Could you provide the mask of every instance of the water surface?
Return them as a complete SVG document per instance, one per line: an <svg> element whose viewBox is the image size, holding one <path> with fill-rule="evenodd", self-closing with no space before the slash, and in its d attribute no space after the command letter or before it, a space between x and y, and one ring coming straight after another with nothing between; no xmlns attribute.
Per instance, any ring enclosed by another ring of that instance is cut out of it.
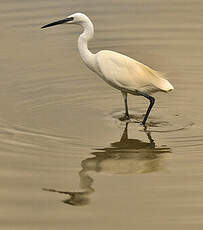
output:
<svg viewBox="0 0 203 230"><path fill-rule="evenodd" d="M149 0L104 1L99 0L93 1L46 1L2 0L0 4L1 49L0 65L1 71L0 98L0 179L1 183L0 198L1 206L0 229L71 229L78 230L105 229L109 230L120 229L202 229L203 193L203 159L202 154L203 148L202 99L203 69L202 16L203 4L201 0L189 1L175 0L171 1ZM128 125L119 119L125 110L120 92L112 89L86 68L80 59L77 48L77 38L82 29L76 26L59 26L43 30L39 29L42 25L67 16L74 12L84 12L93 20L95 27L95 39L90 42L90 48L94 53L105 48L123 53L156 69L167 73L169 81L175 86L175 91L169 94L156 93L156 103L149 117L149 127L145 131L138 123L132 122L141 120L149 103L142 97L129 96L129 106L133 119Z"/></svg>

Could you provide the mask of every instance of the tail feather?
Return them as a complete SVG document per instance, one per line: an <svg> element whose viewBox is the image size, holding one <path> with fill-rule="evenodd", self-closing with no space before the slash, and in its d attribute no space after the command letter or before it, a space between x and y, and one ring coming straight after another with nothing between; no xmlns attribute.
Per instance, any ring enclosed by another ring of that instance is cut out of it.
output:
<svg viewBox="0 0 203 230"><path fill-rule="evenodd" d="M160 81L159 88L164 91L168 92L173 90L174 88L171 83L167 80L163 78L160 78Z"/></svg>
<svg viewBox="0 0 203 230"><path fill-rule="evenodd" d="M151 79L153 85L157 88L158 88L163 91L168 92L173 90L174 88L170 82L166 79L165 78L165 74L161 72L154 70L151 68L147 66L143 65L146 68L143 68L143 70L147 76Z"/></svg>

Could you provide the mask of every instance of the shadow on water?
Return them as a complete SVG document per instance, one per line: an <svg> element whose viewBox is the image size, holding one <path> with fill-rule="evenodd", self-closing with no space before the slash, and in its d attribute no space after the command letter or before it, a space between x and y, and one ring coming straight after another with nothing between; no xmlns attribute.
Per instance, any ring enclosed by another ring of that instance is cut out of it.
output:
<svg viewBox="0 0 203 230"><path fill-rule="evenodd" d="M95 151L91 153L92 157L86 159L81 162L82 169L79 173L80 181L80 186L83 191L74 192L68 191L62 191L54 189L48 189L44 188L43 190L51 192L55 192L67 195L69 195L69 198L63 201L64 203L76 206L83 206L89 204L90 200L89 195L95 191L92 186L93 180L89 175L90 172L93 171L101 173L119 174L133 174L148 173L160 170L161 166L161 155L165 153L170 153L171 149L165 146L163 147L156 147L155 142L152 138L149 131L145 131L148 139L147 143L138 139L132 139L128 138L128 127L129 123L127 122L121 138L118 142L111 143L109 147L95 149Z"/></svg>

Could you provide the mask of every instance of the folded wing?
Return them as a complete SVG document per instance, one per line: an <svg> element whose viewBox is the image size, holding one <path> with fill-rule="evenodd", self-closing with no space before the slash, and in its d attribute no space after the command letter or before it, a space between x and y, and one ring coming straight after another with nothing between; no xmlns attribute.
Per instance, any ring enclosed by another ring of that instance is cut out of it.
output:
<svg viewBox="0 0 203 230"><path fill-rule="evenodd" d="M159 91L165 91L165 92L173 90L173 86L169 82L169 81L164 78L162 73L158 72L143 64L133 59L119 53L111 51L104 50L97 53L96 56L97 68L98 66L100 76L111 85L117 88L133 91L138 90L148 94Z"/></svg>

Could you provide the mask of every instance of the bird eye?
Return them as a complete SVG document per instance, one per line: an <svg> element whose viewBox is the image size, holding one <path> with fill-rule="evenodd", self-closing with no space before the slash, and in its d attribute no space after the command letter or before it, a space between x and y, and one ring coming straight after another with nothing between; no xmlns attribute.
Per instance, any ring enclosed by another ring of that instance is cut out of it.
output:
<svg viewBox="0 0 203 230"><path fill-rule="evenodd" d="M73 21L74 19L74 17L70 17L69 16L68 21Z"/></svg>

